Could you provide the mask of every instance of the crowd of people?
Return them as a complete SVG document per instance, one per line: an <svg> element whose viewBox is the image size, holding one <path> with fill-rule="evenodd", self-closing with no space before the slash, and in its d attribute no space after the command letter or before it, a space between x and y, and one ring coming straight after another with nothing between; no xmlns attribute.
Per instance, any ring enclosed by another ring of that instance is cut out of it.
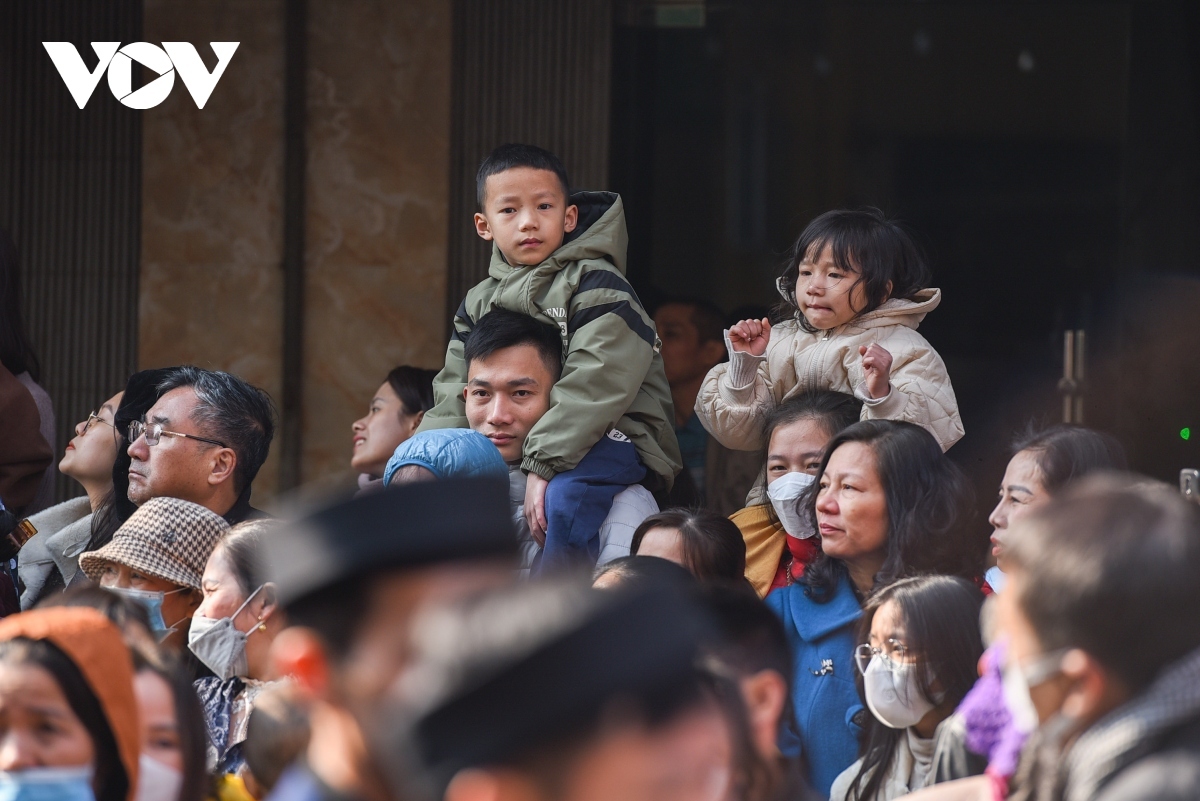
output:
<svg viewBox="0 0 1200 801"><path fill-rule="evenodd" d="M489 274L460 305L441 371L402 366L390 371L349 433L355 485L345 497L295 516L273 517L251 506L252 485L270 450L276 417L269 395L232 374L187 365L139 371L79 423L57 466L83 493L53 506L53 411L20 319L13 244L0 236L0 557L0 800L216 801L671 801L888 801L892 798L1061 801L1200 798L1200 510L1162 483L1128 472L1121 444L1105 433L1067 424L1029 430L1016 437L987 530L973 519L970 483L946 451L965 435L947 369L917 325L941 303L923 256L905 229L875 210L827 212L803 230L778 281L780 306L727 317L706 301L679 296L646 310L624 276L626 231L618 195L570 191L566 171L550 152L506 144L479 169L477 232L494 245Z"/></svg>

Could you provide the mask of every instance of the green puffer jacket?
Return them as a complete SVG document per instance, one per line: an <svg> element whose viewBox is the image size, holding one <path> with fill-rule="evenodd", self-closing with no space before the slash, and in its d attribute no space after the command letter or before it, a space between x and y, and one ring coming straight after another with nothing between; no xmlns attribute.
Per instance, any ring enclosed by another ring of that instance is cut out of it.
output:
<svg viewBox="0 0 1200 801"><path fill-rule="evenodd" d="M620 196L607 192L579 192L570 197L579 210L578 226L546 261L535 267L512 267L494 246L488 278L470 290L456 313L445 365L434 381L435 407L425 414L420 430L468 426L463 395L467 373L463 346L477 319L497 307L528 315L561 330L564 358L562 376L552 389L550 410L533 426L525 442L522 469L548 479L575 467L600 438L615 427L631 438L649 474L646 483L652 491L667 491L683 466L673 426L674 412L653 323L624 276L628 236Z"/></svg>

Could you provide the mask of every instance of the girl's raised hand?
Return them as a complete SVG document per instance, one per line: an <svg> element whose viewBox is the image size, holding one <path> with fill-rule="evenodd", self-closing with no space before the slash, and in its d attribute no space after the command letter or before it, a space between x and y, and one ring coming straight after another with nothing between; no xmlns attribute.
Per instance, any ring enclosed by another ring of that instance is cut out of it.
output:
<svg viewBox="0 0 1200 801"><path fill-rule="evenodd" d="M729 335L731 346L735 352L747 352L754 356L762 356L765 352L770 338L771 326L767 317L760 320L749 319L738 322L729 329Z"/></svg>
<svg viewBox="0 0 1200 801"><path fill-rule="evenodd" d="M891 353L877 343L873 343L869 346L859 346L859 352L862 357L862 364L867 392L872 399L879 399L887 396L891 392L890 377L890 371L893 360Z"/></svg>

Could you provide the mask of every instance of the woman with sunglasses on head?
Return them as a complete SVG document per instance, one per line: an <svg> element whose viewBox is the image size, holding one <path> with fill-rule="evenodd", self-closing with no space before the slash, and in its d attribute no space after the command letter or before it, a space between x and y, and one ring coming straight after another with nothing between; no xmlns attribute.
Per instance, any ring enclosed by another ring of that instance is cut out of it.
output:
<svg viewBox="0 0 1200 801"><path fill-rule="evenodd" d="M119 391L75 427L75 436L68 444L58 466L60 471L80 484L87 495L66 501L30 517L28 521L36 532L20 548L18 574L24 589L21 595L21 609L29 609L42 598L65 587L78 571L78 556L85 550L90 538L94 513L104 505L113 491L113 465L124 443L114 424L114 415L125 393Z"/></svg>
<svg viewBox="0 0 1200 801"><path fill-rule="evenodd" d="M979 589L964 579L946 576L920 576L902 579L875 592L865 605L859 627L860 643L855 654L860 694L871 714L865 722L862 757L836 778L831 790L830 801L888 801L934 784L983 773L987 759L967 751L954 728L959 719L952 714L977 678L977 664L983 650L978 621L983 598Z"/></svg>

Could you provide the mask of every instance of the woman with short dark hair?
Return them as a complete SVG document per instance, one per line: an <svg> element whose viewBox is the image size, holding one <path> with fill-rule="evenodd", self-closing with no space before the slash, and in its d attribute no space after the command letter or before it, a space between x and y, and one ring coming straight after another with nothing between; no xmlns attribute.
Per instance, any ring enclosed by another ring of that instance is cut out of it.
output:
<svg viewBox="0 0 1200 801"><path fill-rule="evenodd" d="M740 584L744 581L745 563L745 544L737 527L728 519L712 511L702 510L672 509L646 517L633 534L630 551L631 556L655 556L680 564L702 582L727 582Z"/></svg>
<svg viewBox="0 0 1200 801"><path fill-rule="evenodd" d="M351 468L360 474L360 487L379 483L387 463L397 447L413 435L422 421L424 413L434 406L433 381L436 371L403 365L392 369L373 397L366 415L352 424L353 442Z"/></svg>
<svg viewBox="0 0 1200 801"><path fill-rule="evenodd" d="M802 582L775 591L765 600L782 618L794 655L793 695L799 743L780 743L786 754L802 756L808 763L812 785L826 796L835 777L857 759L862 707L853 683L855 635L863 601L878 588L904 577L926 573L950 574L973 580L982 568L984 543L959 526L970 505L970 489L962 472L943 453L933 436L916 424L872 419L846 428L828 443L805 507L821 539L822 552L806 570Z"/></svg>

